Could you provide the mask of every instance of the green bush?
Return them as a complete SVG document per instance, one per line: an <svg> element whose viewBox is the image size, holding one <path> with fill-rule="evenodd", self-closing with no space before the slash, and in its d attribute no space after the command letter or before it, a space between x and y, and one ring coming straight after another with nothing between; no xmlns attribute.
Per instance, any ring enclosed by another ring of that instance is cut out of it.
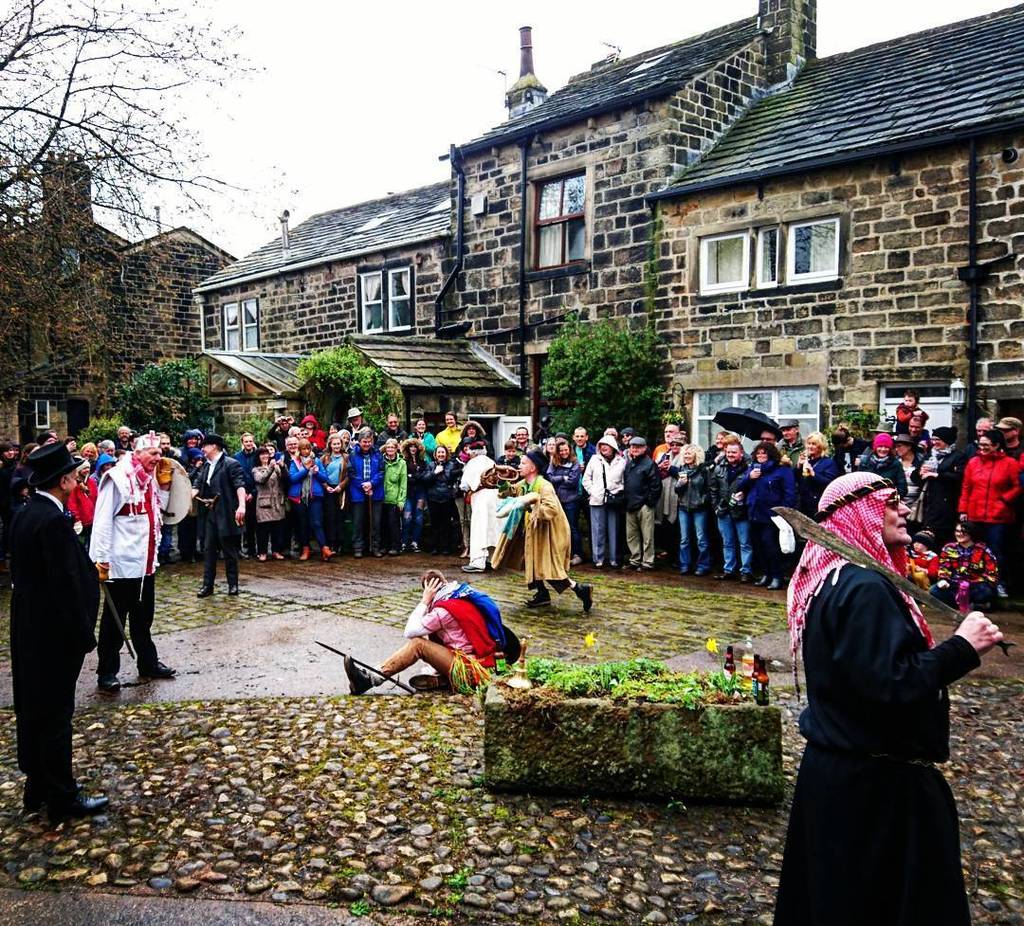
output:
<svg viewBox="0 0 1024 926"><path fill-rule="evenodd" d="M243 417L233 430L221 432L227 446L232 454L237 453L241 448L241 434L248 432L253 434L258 445L264 442L267 433L274 424L273 418L257 414Z"/></svg>
<svg viewBox="0 0 1024 926"><path fill-rule="evenodd" d="M389 383L381 370L366 361L363 355L352 345L344 345L316 352L299 362L297 374L317 409L319 420L326 421L336 397L343 394L352 405L361 407L365 421L378 432L385 426L387 414L400 411L401 395Z"/></svg>
<svg viewBox="0 0 1024 926"><path fill-rule="evenodd" d="M117 431L123 423L119 417L93 417L87 426L81 429L76 437L79 449L86 443L98 443L102 440L112 440L116 441Z"/></svg>
<svg viewBox="0 0 1024 926"><path fill-rule="evenodd" d="M174 439L186 428L196 426L210 414L209 401L204 373L195 361L186 359L149 364L136 371L130 379L116 390L113 406L128 425L137 431L157 430L167 432Z"/></svg>
<svg viewBox="0 0 1024 926"><path fill-rule="evenodd" d="M648 319L639 328L611 319L585 324L575 317L568 320L550 347L542 375L542 392L549 400L566 400L569 406L552 409L552 431L571 431L582 424L596 438L609 426L632 426L641 434L655 434L663 406L663 343Z"/></svg>

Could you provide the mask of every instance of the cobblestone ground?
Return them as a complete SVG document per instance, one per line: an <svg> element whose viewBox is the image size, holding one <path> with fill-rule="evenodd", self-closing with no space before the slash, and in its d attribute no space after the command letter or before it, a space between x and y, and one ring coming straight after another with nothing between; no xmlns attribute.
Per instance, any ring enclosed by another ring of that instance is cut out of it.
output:
<svg viewBox="0 0 1024 926"><path fill-rule="evenodd" d="M758 809L490 794L482 786L482 719L472 698L420 697L310 697L96 705L76 715L75 765L85 787L112 796L110 815L50 829L39 815L22 815L11 711L0 711L0 886L161 896L334 905L356 916L385 917L397 913L431 922L769 923L789 806ZM587 618L569 595L547 612L527 612L522 578L504 574L473 578L501 602L507 619L538 653L580 658L699 656L708 635L728 642L785 628L780 596L720 594L720 585L669 578L591 573L598 603ZM1024 682L1014 679L960 683L954 693L953 760L945 767L961 811L965 871L976 924L1024 923ZM175 567L160 577L158 631L180 634L233 620L274 615L284 621L311 608L366 621L363 626L398 625L415 599L418 572L433 560L406 558L360 564L245 564L242 595L195 601L196 567ZM781 669L774 676L785 719L785 765L792 779L803 746L795 727L796 706ZM599 637L596 652L582 647L588 630ZM153 693L173 697L173 687Z"/></svg>

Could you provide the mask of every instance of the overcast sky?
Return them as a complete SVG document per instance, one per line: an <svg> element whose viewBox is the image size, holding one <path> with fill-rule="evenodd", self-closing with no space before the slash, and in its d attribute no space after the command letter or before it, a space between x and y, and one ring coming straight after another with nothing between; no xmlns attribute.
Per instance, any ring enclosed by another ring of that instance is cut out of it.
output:
<svg viewBox="0 0 1024 926"><path fill-rule="evenodd" d="M507 6L461 0L428 3L416 2L340 3L327 0L291 0L286 4L254 3L250 0L210 0L211 14L219 24L237 24L244 31L238 49L258 71L254 76L234 82L221 94L192 101L188 118L209 152L209 172L239 188L238 193L210 199L207 216L186 212L173 202L162 203L163 226L187 224L239 257L276 236L280 211L290 209L293 226L313 214L446 178L448 166L438 160L451 143L465 142L504 120L503 91L518 75L518 26L533 25L536 73L551 92L610 52L606 42L620 47L624 57L756 14L757 0L718 0L711 2L650 0L570 2L526 0ZM818 54L824 56L1011 6L1004 0L818 0Z"/></svg>

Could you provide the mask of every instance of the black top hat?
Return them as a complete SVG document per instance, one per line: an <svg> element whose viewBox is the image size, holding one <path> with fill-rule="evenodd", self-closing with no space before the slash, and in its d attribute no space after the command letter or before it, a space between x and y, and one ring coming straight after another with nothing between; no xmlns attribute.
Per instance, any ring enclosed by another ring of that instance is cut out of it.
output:
<svg viewBox="0 0 1024 926"><path fill-rule="evenodd" d="M27 459L27 464L33 469L28 481L29 486L36 487L49 482L79 468L84 461L81 457L72 456L64 443L57 442L45 445L32 452Z"/></svg>
<svg viewBox="0 0 1024 926"><path fill-rule="evenodd" d="M225 443L223 437L213 432L206 434L202 441L202 446L206 446L212 444L217 446L222 452L225 448Z"/></svg>

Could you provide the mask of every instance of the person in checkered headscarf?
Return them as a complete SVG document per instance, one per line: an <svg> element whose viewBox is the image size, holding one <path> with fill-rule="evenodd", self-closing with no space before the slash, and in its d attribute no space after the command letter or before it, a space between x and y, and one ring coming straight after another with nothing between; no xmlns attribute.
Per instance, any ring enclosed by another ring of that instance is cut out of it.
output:
<svg viewBox="0 0 1024 926"><path fill-rule="evenodd" d="M951 638L937 644L918 606L880 574L855 565L812 541L807 544L788 591L788 614L794 660L802 649L809 704L800 717L800 729L807 742L795 789L775 914L776 926L944 923L968 926L970 917L961 869L958 820L952 792L936 765L949 759L949 702L946 686L980 665L980 657L1003 639L999 629L978 611L968 615ZM860 471L833 480L822 495L816 519L826 528L899 575L906 576L908 510L891 481Z"/></svg>

